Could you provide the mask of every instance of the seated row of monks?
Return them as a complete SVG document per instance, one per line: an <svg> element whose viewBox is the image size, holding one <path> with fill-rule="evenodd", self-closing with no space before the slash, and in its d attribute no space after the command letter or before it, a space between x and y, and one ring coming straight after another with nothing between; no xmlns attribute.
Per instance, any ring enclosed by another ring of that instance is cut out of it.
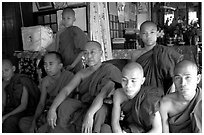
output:
<svg viewBox="0 0 204 135"><path fill-rule="evenodd" d="M111 63L101 62L102 50L100 43L93 41L87 42L84 48L84 54L87 68L82 69L75 74L69 71L63 69L63 62L60 54L56 52L48 52L44 57L44 67L47 75L42 81L39 88L33 82L27 75L14 74L15 68L11 62L6 59L2 61L3 87L3 105L2 110L3 114L2 121L2 133L12 132L16 133L21 132L56 133L125 133L168 132L202 132L202 99L201 88L197 85L202 77L198 73L197 65L193 62L186 60L182 60L182 55L170 48L156 44L157 29L155 24L147 21L141 25L140 35L146 47L136 51L132 56L132 62L128 62L123 68L122 71ZM78 98L75 97L75 91L79 91Z"/></svg>

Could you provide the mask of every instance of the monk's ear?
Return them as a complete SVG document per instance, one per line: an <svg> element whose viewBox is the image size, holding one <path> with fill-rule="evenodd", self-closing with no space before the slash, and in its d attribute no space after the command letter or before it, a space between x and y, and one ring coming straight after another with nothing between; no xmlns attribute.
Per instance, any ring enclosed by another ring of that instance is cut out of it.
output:
<svg viewBox="0 0 204 135"><path fill-rule="evenodd" d="M201 80L201 74L198 74L197 77L197 84L199 84Z"/></svg>
<svg viewBox="0 0 204 135"><path fill-rule="evenodd" d="M59 65L62 70L63 65L61 62Z"/></svg>
<svg viewBox="0 0 204 135"><path fill-rule="evenodd" d="M142 79L142 85L144 83L146 78L144 76Z"/></svg>
<svg viewBox="0 0 204 135"><path fill-rule="evenodd" d="M103 51L101 49L100 54L101 52L101 56L103 56Z"/></svg>
<svg viewBox="0 0 204 135"><path fill-rule="evenodd" d="M14 66L12 66L13 73L14 72L16 71L16 67Z"/></svg>
<svg viewBox="0 0 204 135"><path fill-rule="evenodd" d="M157 29L157 37L161 36L159 35L159 31Z"/></svg>

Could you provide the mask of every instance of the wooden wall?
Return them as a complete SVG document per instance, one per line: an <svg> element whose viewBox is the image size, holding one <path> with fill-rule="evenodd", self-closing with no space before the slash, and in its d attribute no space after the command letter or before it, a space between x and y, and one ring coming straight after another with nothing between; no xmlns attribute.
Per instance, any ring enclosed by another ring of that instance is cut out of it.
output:
<svg viewBox="0 0 204 135"><path fill-rule="evenodd" d="M30 2L20 2L22 3L16 2L2 2L2 57L5 58L9 58L13 61L16 62L15 57L13 57L13 55L14 51L23 49L21 33L21 27L24 26L32 26L33 24L32 7L32 3Z"/></svg>

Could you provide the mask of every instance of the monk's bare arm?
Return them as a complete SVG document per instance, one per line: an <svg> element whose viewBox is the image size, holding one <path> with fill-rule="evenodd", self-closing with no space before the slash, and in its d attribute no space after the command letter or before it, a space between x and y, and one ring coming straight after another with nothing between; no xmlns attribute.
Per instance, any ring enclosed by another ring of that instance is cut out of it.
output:
<svg viewBox="0 0 204 135"><path fill-rule="evenodd" d="M111 81L109 81L101 90L101 91L96 97L93 101L92 105L91 105L86 114L82 125L82 132L87 133L91 133L92 131L93 123L93 119L96 112L101 108L103 104L103 100L107 97L108 93L108 91L112 91L110 90L114 89L114 83Z"/></svg>
<svg viewBox="0 0 204 135"><path fill-rule="evenodd" d="M169 133L169 129L168 116L168 109L171 108L170 103L166 97L163 97L161 101L160 102L160 111L162 123L162 132L165 133Z"/></svg>
<svg viewBox="0 0 204 135"><path fill-rule="evenodd" d="M155 114L155 117L153 118L152 129L148 132L151 133L162 133L162 127L161 116L158 110Z"/></svg>
<svg viewBox="0 0 204 135"><path fill-rule="evenodd" d="M44 78L42 81L41 88L40 86L41 91L40 100L36 109L34 117L31 125L30 132L33 132L36 126L36 121L41 114L42 114L45 104L45 103L47 96L47 92L46 88L49 84L49 82L47 78Z"/></svg>
<svg viewBox="0 0 204 135"><path fill-rule="evenodd" d="M60 92L56 97L53 102L49 110L56 111L56 110L58 107L65 99L80 83L82 78L82 73L80 72L78 72L73 78Z"/></svg>
<svg viewBox="0 0 204 135"><path fill-rule="evenodd" d="M112 118L111 123L113 132L116 133L122 133L122 129L121 129L119 121L120 121L121 108L120 106L122 102L124 99L121 98L124 97L122 94L125 94L120 91L123 89L117 89L114 94L113 97L113 103L112 114Z"/></svg>
<svg viewBox="0 0 204 135"><path fill-rule="evenodd" d="M110 81L102 88L101 92L96 96L96 97L93 101L92 105L91 106L88 111L88 112L90 115L94 115L101 107L103 103L103 100L107 97L108 93L108 91L112 91L110 90L114 89L114 82Z"/></svg>

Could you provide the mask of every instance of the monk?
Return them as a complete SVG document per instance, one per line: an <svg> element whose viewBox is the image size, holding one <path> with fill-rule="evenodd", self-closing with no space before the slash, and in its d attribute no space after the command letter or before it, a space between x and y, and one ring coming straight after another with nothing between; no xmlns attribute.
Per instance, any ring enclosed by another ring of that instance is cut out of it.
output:
<svg viewBox="0 0 204 135"><path fill-rule="evenodd" d="M59 52L51 51L53 52L48 52L44 57L44 68L47 74L47 76L42 79L41 89L40 87L41 93L40 100L38 104L37 108L35 112L35 115L30 117L25 117L20 120L19 124L21 131L25 133L31 132L46 132L41 130L45 130L47 129L43 129L41 126L45 124L46 122L47 111L48 111L53 101L56 96L64 86L68 84L73 77L75 75L70 71L63 70L63 63L61 54L57 53ZM37 130L40 126L41 128L40 130Z"/></svg>
<svg viewBox="0 0 204 135"><path fill-rule="evenodd" d="M140 37L142 40L144 44L144 48L139 49L134 52L131 57L131 60L134 61L138 62L143 67L144 71L144 75L146 78L144 85L149 86L149 85L153 86L160 87L164 90L165 95L169 89L172 85L173 81L172 82L173 72L174 66L184 57L172 48L165 46L157 44L157 36L158 32L157 30L157 26L154 22L148 21L146 21L141 24L140 29Z"/></svg>
<svg viewBox="0 0 204 135"><path fill-rule="evenodd" d="M95 121L96 115L95 117L96 112L100 109L103 103L104 98L106 98L115 88L115 84L119 84L121 80L121 73L119 69L113 65L109 63L102 63L101 60L102 54L101 44L95 41L90 41L85 45L84 52L86 63L88 67L79 71L74 77L69 84L65 86L55 99L49 110L48 115L48 122L50 126L54 129L50 132L73 132L71 133L80 132L89 133L93 132L97 132L96 129L100 128L103 121L97 120ZM78 87L79 93L79 99L66 98L76 87ZM97 119L102 119L104 118L97 117ZM104 116L105 118L105 113Z"/></svg>
<svg viewBox="0 0 204 135"><path fill-rule="evenodd" d="M129 63L123 68L122 73L122 88L116 90L113 96L112 121L111 119L112 130L111 132L118 133L148 133L146 132L153 133L160 133L162 132L162 128L161 119L159 111L159 102L163 94L163 90L159 88L148 86L142 86L145 80L144 74L141 65L135 62L130 62L132 63ZM111 129L106 125L103 125L102 129L103 131L104 128L106 133L107 131L108 133L107 129ZM121 114L125 115L124 116L121 120ZM107 128L105 129L104 126Z"/></svg>
<svg viewBox="0 0 204 135"><path fill-rule="evenodd" d="M201 88L197 85L199 82L201 78L200 74L197 74L198 70L196 64L190 61L186 60L184 60L177 64L174 71L174 82L176 91L167 95L163 97L160 104L161 104L160 110L162 121L162 131L165 133L201 133L202 131L202 97Z"/></svg>
<svg viewBox="0 0 204 135"><path fill-rule="evenodd" d="M3 88L3 109L2 115L3 113L2 120L2 132L5 133L20 133L19 125L18 125L20 118L27 116L32 116L34 113L36 108L39 101L40 94L40 90L39 89L32 79L25 75L15 73L16 68L9 59L3 59L2 62L2 74L3 80L2 84Z"/></svg>

